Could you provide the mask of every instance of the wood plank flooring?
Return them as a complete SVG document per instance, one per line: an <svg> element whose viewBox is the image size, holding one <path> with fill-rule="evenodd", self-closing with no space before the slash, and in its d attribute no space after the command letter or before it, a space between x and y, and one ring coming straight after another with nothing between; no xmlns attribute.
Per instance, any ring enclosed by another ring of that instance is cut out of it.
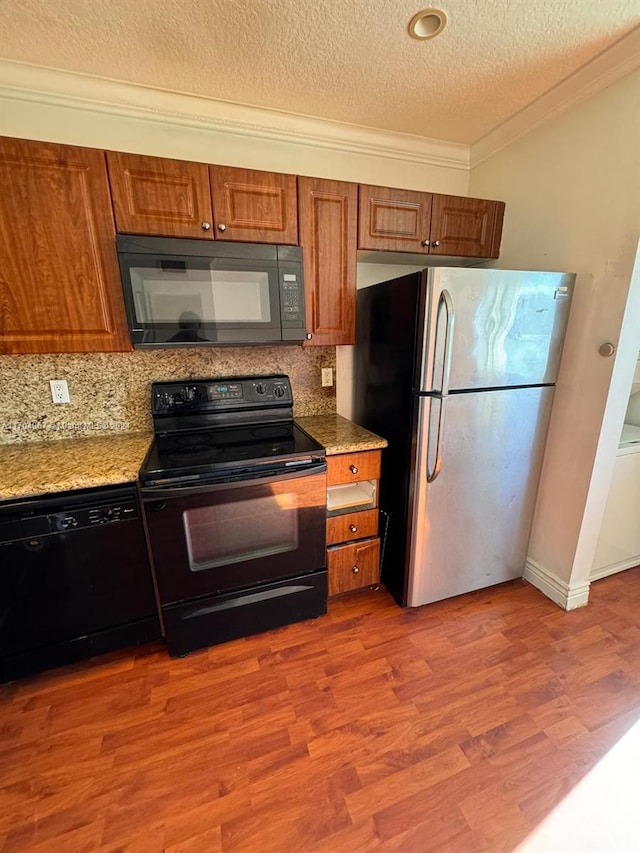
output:
<svg viewBox="0 0 640 853"><path fill-rule="evenodd" d="M640 567L593 584L589 607L566 614L522 580L420 609L400 609L383 589L331 602L328 616L171 660L158 644L108 656L0 688L0 850L65 853L130 851L140 853L339 851L512 851L640 718Z"/></svg>

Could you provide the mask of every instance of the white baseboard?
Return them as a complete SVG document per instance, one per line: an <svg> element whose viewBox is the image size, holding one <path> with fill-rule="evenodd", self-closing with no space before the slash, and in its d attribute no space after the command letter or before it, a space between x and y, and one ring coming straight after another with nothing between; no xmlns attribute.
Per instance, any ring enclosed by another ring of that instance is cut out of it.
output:
<svg viewBox="0 0 640 853"><path fill-rule="evenodd" d="M640 564L640 559L637 557L631 559L602 567L592 570L590 577L590 581L598 580L628 569L636 567Z"/></svg>
<svg viewBox="0 0 640 853"><path fill-rule="evenodd" d="M545 595L565 610L572 610L584 606L588 603L590 581L571 586L546 569L531 558L527 558L523 578L537 588Z"/></svg>

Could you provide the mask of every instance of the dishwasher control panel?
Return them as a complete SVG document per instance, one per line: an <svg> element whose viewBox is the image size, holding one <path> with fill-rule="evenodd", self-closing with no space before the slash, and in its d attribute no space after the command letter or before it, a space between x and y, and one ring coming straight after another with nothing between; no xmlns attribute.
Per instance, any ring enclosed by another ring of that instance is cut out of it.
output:
<svg viewBox="0 0 640 853"><path fill-rule="evenodd" d="M86 528L94 526L110 524L138 517L137 507L134 501L125 501L121 502L73 510L51 516L52 524L52 532L61 532Z"/></svg>
<svg viewBox="0 0 640 853"><path fill-rule="evenodd" d="M40 512L36 511L17 512L0 516L0 547L21 540L32 540L45 536L62 534L139 518L138 504L134 498L124 496L123 499L102 503L89 503L84 506L71 503L62 506L59 511Z"/></svg>

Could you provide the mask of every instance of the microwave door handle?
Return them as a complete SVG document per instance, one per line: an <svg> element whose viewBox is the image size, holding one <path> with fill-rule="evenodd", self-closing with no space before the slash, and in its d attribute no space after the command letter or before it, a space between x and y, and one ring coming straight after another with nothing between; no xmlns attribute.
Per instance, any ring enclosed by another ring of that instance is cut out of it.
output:
<svg viewBox="0 0 640 853"><path fill-rule="evenodd" d="M305 468L287 471L266 477L256 477L254 473L249 472L240 480L230 482L199 484L189 484L170 486L141 486L141 494L144 500L163 501L208 493L268 484L302 478L326 472L327 468L326 461L318 464L312 464Z"/></svg>

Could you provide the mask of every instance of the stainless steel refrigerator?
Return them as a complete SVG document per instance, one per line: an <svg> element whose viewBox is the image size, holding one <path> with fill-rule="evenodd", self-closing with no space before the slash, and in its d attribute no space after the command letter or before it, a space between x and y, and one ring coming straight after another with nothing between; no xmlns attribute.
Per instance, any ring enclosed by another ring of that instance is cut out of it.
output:
<svg viewBox="0 0 640 853"><path fill-rule="evenodd" d="M574 283L573 274L449 268L433 268L358 290L354 420L389 440L383 458L379 500L385 531L381 578L401 604L417 606L513 579L523 575L546 436Z"/></svg>

